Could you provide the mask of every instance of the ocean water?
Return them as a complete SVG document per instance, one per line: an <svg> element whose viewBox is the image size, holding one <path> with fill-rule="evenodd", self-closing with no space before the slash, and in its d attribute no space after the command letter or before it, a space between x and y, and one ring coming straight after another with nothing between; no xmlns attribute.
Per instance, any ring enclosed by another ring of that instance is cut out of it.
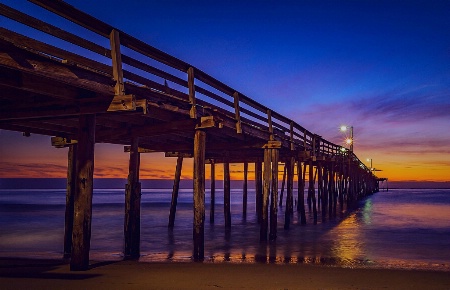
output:
<svg viewBox="0 0 450 290"><path fill-rule="evenodd" d="M307 210L308 223L302 226L295 211L289 231L284 229L284 208L278 209L278 236L276 241L260 243L259 238L259 228L255 212L255 191L249 190L247 217L242 215L242 190L232 189L231 198L232 226L230 231L225 229L223 215L223 192L219 188L216 192L215 223L209 223L210 191L206 191L205 248L205 262L248 263L300 263L347 267L366 267L439 270L450 272L450 190L438 189L392 189L388 192L379 192L359 202L359 206L351 210L338 211L335 215L322 219L320 211L317 225L312 223L312 214ZM36 189L12 190L0 189L0 257L32 257L62 258L63 252L65 189ZM173 230L167 228L172 189L143 189L141 213L141 261L155 261L190 262L192 254L192 229L193 217L192 190L180 189L175 226ZM91 248L90 257L95 260L119 260L123 258L124 189L95 189L94 193Z"/></svg>

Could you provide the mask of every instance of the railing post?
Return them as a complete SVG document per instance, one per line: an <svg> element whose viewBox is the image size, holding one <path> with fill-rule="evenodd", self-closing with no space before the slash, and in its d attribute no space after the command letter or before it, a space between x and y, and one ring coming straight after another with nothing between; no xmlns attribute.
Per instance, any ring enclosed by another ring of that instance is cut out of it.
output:
<svg viewBox="0 0 450 290"><path fill-rule="evenodd" d="M197 117L196 105L195 88L194 79L195 81L194 72L194 68L190 66L187 72L188 74L188 79L189 97L189 101L191 105L190 114L190 118L196 119Z"/></svg>
<svg viewBox="0 0 450 290"><path fill-rule="evenodd" d="M273 132L272 119L271 114L271 110L267 110L268 122L268 127L270 135L270 140L274 140Z"/></svg>
<svg viewBox="0 0 450 290"><path fill-rule="evenodd" d="M234 100L235 116L236 126L236 130L238 134L241 134L242 132L241 122L240 115L239 95L239 93L238 92L234 92L233 96Z"/></svg>
<svg viewBox="0 0 450 290"><path fill-rule="evenodd" d="M115 87L115 95L124 95L125 91L123 79L122 62L120 47L120 42L119 33L117 30L113 29L110 34L111 55L112 59L113 77L116 82Z"/></svg>

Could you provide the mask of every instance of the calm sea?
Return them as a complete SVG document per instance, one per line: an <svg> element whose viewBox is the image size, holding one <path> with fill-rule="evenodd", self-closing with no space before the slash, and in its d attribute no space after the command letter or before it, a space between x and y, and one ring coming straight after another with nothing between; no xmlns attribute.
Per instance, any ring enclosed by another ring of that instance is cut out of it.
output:
<svg viewBox="0 0 450 290"><path fill-rule="evenodd" d="M232 227L230 232L225 231L223 215L223 192L219 189L216 194L216 211L214 224L209 223L209 191L206 192L205 251L206 262L253 263L302 263L349 267L367 267L450 270L450 190L439 189L435 190L393 189L388 192L379 192L361 201L357 209L322 219L320 212L317 226L312 223L311 214L307 212L308 225L300 225L296 212L293 217L293 223L289 230L284 230L284 209L279 210L277 242L259 243L259 226L256 220L254 196L255 192L250 190L247 217L242 216L242 190L232 190ZM37 190L2 190L0 192L0 257L34 257L61 258L63 253L65 189ZM192 190L180 190L175 227L172 231L167 229L171 189L143 189L141 216L141 261L165 261L184 262L191 261L192 249ZM94 191L91 250L91 260L117 260L122 259L124 212L124 189L98 189Z"/></svg>

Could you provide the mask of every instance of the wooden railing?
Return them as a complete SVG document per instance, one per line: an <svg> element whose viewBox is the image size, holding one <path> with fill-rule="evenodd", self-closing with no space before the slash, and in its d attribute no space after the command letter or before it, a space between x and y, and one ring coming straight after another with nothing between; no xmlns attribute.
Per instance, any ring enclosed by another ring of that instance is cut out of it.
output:
<svg viewBox="0 0 450 290"><path fill-rule="evenodd" d="M363 168L369 170L352 152L342 151L343 147L330 142L311 132L297 123L245 95L245 94L225 84L192 65L170 55L147 44L81 11L62 1L46 0L28 0L74 23L110 40L111 47L105 47L2 4L0 4L0 14L11 19L107 58L112 59L114 72L111 71L111 66L52 46L41 43L39 49L46 54L90 69L102 74L113 76L117 83L131 82L139 84L161 92L166 92L167 86L162 82L170 82L170 96L183 101L191 106L190 113L191 118L195 118L199 115L198 108L207 107L222 111L236 120L236 133L242 133L242 125L246 125L273 134L274 138L289 143L291 150L308 151L314 156L338 156L349 155L354 160L360 163ZM158 67L149 64L120 52L120 47L125 47L159 63ZM161 79L159 82L127 69L122 69L122 63L140 71ZM7 37L8 31L2 28L2 36ZM27 38L22 38L23 45L27 45ZM185 78L180 77L180 71ZM166 67L165 71L159 67ZM169 70L175 71L173 73L167 72ZM115 65L119 66L117 72ZM188 94L181 92L187 90Z"/></svg>

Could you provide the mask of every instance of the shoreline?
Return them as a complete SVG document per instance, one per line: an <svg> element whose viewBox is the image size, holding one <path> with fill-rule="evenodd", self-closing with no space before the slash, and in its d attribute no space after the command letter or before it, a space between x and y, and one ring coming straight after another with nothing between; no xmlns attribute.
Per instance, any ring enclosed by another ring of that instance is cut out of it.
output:
<svg viewBox="0 0 450 290"><path fill-rule="evenodd" d="M450 276L448 272L440 271L408 270L369 268L347 268L305 264L211 263L148 262L128 261L91 261L91 268L87 271L75 272L69 270L69 264L60 259L0 258L0 284L3 289L24 289L28 288L39 289L212 289L216 288L235 289L365 289L450 289Z"/></svg>

